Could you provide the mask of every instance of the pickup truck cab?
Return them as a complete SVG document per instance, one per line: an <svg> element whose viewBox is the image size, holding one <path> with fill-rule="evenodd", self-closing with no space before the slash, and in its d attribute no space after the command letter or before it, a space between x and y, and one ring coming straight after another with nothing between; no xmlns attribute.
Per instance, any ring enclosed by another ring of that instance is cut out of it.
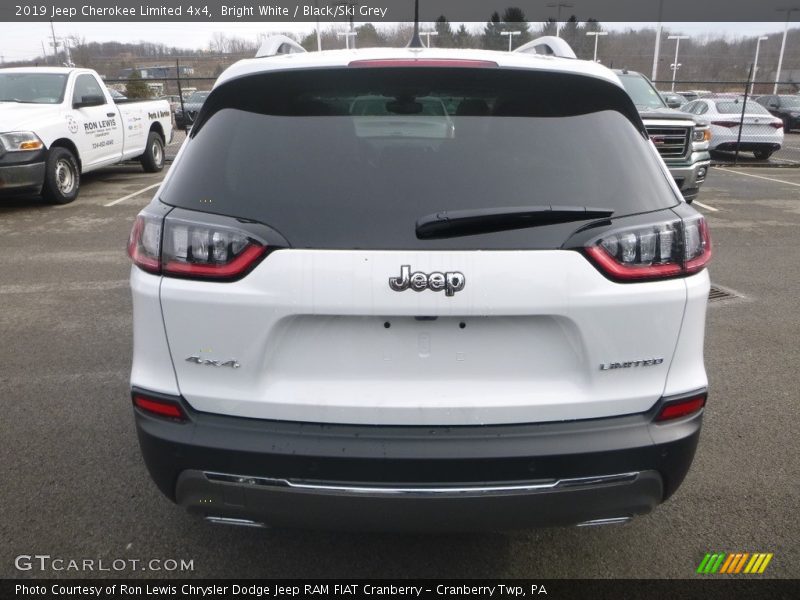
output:
<svg viewBox="0 0 800 600"><path fill-rule="evenodd" d="M78 196L81 174L106 166L137 158L147 172L159 172L164 166L164 146L172 138L171 114L168 102L164 100L114 100L97 73L89 69L36 67L0 69L0 196L41 193L47 201L58 204L70 203Z"/></svg>

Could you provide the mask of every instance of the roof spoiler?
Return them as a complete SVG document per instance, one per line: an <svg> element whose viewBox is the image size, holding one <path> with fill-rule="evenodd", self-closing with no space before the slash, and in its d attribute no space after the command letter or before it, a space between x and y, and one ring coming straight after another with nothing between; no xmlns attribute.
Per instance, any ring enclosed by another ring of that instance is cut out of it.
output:
<svg viewBox="0 0 800 600"><path fill-rule="evenodd" d="M542 36L531 41L515 49L514 52L552 56L563 58L577 59L576 55L568 43L559 37L551 36Z"/></svg>
<svg viewBox="0 0 800 600"><path fill-rule="evenodd" d="M259 58L268 57L286 54L303 53L307 52L303 47L294 40L284 35L274 35L265 38L255 56L255 58Z"/></svg>

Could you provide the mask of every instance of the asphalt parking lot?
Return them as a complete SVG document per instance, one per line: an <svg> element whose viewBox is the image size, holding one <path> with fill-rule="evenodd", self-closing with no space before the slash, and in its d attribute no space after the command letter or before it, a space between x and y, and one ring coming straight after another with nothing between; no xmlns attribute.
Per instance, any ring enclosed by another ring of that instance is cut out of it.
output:
<svg viewBox="0 0 800 600"><path fill-rule="evenodd" d="M0 577L106 576L110 573L18 571L13 558L23 554L45 554L66 559L193 560L192 573L126 569L110 574L139 576L250 577L568 577L691 577L706 551L771 552L775 555L764 577L800 577L800 487L800 401L800 309L800 169L774 168L742 169L713 168L699 199L713 235L715 257L710 271L715 285L742 296L709 304L706 355L711 390L703 434L692 471L677 494L653 513L623 526L441 536L371 535L228 528L199 521L166 501L152 484L140 458L131 412L127 381L131 356L131 304L126 282L130 266L124 250L133 217L148 202L154 190L135 193L158 183L162 175L144 175L138 165L123 165L85 176L79 200L64 207L46 206L36 199L4 201L0 204L0 389L2 393L0 492Z"/></svg>

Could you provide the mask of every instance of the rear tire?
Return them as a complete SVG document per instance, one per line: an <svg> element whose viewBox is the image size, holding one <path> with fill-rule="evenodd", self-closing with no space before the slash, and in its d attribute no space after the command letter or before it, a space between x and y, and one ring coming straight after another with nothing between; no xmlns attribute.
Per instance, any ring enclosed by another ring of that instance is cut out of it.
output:
<svg viewBox="0 0 800 600"><path fill-rule="evenodd" d="M164 163L164 142L161 136L156 131L151 131L148 136L146 147L144 152L140 159L142 165L145 172L152 173L159 172L163 169Z"/></svg>
<svg viewBox="0 0 800 600"><path fill-rule="evenodd" d="M769 159L774 152L773 150L755 150L754 153L755 158L759 160L765 160Z"/></svg>
<svg viewBox="0 0 800 600"><path fill-rule="evenodd" d="M80 171L76 158L70 150L62 147L52 147L48 153L45 168L45 176L42 191L43 198L49 203L61 205L70 203L77 198L80 185Z"/></svg>

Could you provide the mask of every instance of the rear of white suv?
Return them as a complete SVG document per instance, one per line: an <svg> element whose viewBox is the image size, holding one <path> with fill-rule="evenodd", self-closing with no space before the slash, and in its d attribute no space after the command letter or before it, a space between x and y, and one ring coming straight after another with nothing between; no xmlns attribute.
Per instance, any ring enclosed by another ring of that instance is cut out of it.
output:
<svg viewBox="0 0 800 600"><path fill-rule="evenodd" d="M700 429L707 384L702 353L711 246L703 217L682 201L626 93L610 70L577 61L486 52L385 50L297 55L239 63L221 77L157 196L138 217L129 243L134 310L132 394L140 443L150 473L163 494L194 512L221 522L330 528L460 530L616 521L647 512L675 492L690 467ZM448 115L424 109L440 101Z"/></svg>

